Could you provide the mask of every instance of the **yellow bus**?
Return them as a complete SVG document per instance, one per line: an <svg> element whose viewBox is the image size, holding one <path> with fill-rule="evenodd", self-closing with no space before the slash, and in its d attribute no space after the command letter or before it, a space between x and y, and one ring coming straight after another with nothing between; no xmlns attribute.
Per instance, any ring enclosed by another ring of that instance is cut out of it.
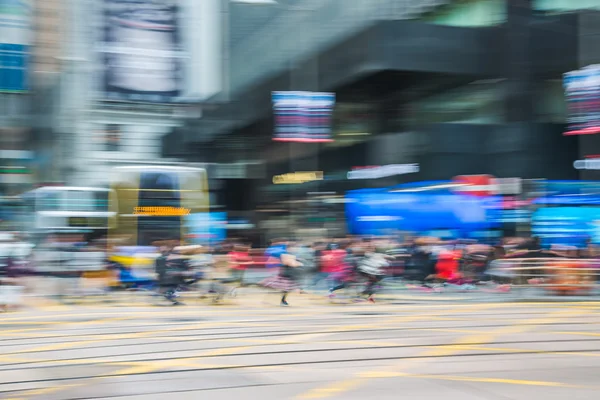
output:
<svg viewBox="0 0 600 400"><path fill-rule="evenodd" d="M150 246L159 241L173 241L181 244L185 243L188 232L186 221L188 215L198 213L209 213L209 197L207 173L206 169L174 166L124 166L113 168L110 175L111 188L115 198L110 203L116 214L116 225L109 233L109 238L123 240L128 246Z"/></svg>

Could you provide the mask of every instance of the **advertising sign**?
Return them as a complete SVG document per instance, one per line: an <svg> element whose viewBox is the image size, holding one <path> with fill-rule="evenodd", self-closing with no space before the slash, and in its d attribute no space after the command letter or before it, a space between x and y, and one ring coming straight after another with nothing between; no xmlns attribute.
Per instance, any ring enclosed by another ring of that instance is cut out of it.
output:
<svg viewBox="0 0 600 400"><path fill-rule="evenodd" d="M346 202L346 214L349 231L354 234L381 234L392 229L405 231L422 232L434 230L459 230L467 232L472 231L488 230L499 226L498 218L500 201L499 197L478 197L474 196L448 193L398 193L357 190L348 192L346 198L354 200Z"/></svg>
<svg viewBox="0 0 600 400"><path fill-rule="evenodd" d="M532 217L532 233L536 236L540 237L544 246L548 247L552 245L562 245L582 247L586 246L586 241L591 238L593 243L600 243L600 237L597 223L600 219L600 213L598 209L594 207L551 207L537 210Z"/></svg>
<svg viewBox="0 0 600 400"><path fill-rule="evenodd" d="M563 82L568 108L568 129L565 135L572 135L595 134L600 132L600 65L591 65L580 70L572 71L564 74Z"/></svg>
<svg viewBox="0 0 600 400"><path fill-rule="evenodd" d="M347 179L377 179L391 176L415 173L418 173L420 169L418 164L394 164L392 165L380 166L356 169L348 172L347 175Z"/></svg>
<svg viewBox="0 0 600 400"><path fill-rule="evenodd" d="M273 140L278 141L315 143L320 142L332 142L331 135L331 124L333 108L335 104L335 93L291 91L272 92L272 98L275 122L275 132Z"/></svg>
<svg viewBox="0 0 600 400"><path fill-rule="evenodd" d="M27 68L28 66L31 30L30 24L32 8L29 0L0 0L0 92L11 92L15 93L24 92L28 90Z"/></svg>
<svg viewBox="0 0 600 400"><path fill-rule="evenodd" d="M497 187L495 178L489 175L461 175L453 178L453 181L464 186L456 187L455 191L456 193L467 194L474 196L488 196L497 192Z"/></svg>
<svg viewBox="0 0 600 400"><path fill-rule="evenodd" d="M108 100L163 103L175 102L181 95L183 82L183 55L180 21L180 9L178 0L103 0L104 4L103 42L100 48L104 63L104 71L103 88Z"/></svg>
<svg viewBox="0 0 600 400"><path fill-rule="evenodd" d="M323 171L316 171L314 172L297 172L279 175L273 177L273 184L299 184L319 180L323 180Z"/></svg>
<svg viewBox="0 0 600 400"><path fill-rule="evenodd" d="M185 222L189 230L188 240L192 243L197 244L214 244L223 241L226 237L227 217L227 213L223 212L218 212L216 213L199 213L189 214L185 216Z"/></svg>

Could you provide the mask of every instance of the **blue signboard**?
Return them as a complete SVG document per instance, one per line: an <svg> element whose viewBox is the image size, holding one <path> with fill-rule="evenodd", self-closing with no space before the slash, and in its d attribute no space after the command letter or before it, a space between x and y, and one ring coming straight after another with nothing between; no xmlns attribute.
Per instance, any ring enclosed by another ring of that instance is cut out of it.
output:
<svg viewBox="0 0 600 400"><path fill-rule="evenodd" d="M30 49L29 43L31 32L30 21L32 8L28 1L24 0L1 0L0 6L0 92L23 92L28 90L28 65Z"/></svg>
<svg viewBox="0 0 600 400"><path fill-rule="evenodd" d="M195 244L211 245L222 242L226 237L227 213L223 212L219 212L217 213L198 213L190 214L185 217L185 222L189 231L189 237L186 239Z"/></svg>
<svg viewBox="0 0 600 400"><path fill-rule="evenodd" d="M370 234L374 235L387 234L394 230L418 232L425 232L435 230L458 231L465 233L496 228L500 226L500 197L480 197L456 194L450 192L444 193L427 193L415 192L397 193L382 191L352 191L347 194L346 213L350 232L354 234Z"/></svg>
<svg viewBox="0 0 600 400"><path fill-rule="evenodd" d="M542 244L546 247L553 245L565 245L581 247L585 246L587 240L591 239L593 243L600 244L600 209L595 207L552 207L541 209L535 212L532 218L532 233L541 238Z"/></svg>

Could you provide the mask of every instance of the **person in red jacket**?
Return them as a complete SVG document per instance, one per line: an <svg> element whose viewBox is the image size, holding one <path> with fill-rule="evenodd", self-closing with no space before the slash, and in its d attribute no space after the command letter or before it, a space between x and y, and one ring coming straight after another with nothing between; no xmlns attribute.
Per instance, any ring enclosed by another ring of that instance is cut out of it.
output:
<svg viewBox="0 0 600 400"><path fill-rule="evenodd" d="M246 245L238 245L234 246L233 250L228 253L228 258L231 277L230 281L235 282L239 284L239 286L243 286L244 282L244 278L245 272L250 264L253 263L249 253L250 248Z"/></svg>
<svg viewBox="0 0 600 400"><path fill-rule="evenodd" d="M438 256L438 260L436 264L436 277L441 280L445 282L454 282L460 279L459 268L459 264L460 256L454 251L442 251Z"/></svg>
<svg viewBox="0 0 600 400"><path fill-rule="evenodd" d="M320 265L321 267L319 273L318 272L313 282L313 286L317 284L321 280L326 279L329 285L329 289L333 288L332 275L338 273L343 270L345 258L347 255L347 251L339 248L338 244L329 244L321 254Z"/></svg>

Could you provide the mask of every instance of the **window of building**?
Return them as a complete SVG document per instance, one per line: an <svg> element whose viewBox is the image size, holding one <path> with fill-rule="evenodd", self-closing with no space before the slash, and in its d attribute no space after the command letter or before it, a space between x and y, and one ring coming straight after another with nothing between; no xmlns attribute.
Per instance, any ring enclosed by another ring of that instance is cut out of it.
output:
<svg viewBox="0 0 600 400"><path fill-rule="evenodd" d="M540 94L534 104L536 112L536 119L541 122L562 124L566 123L568 111L567 110L567 104L562 80L551 80L542 83L541 87Z"/></svg>
<svg viewBox="0 0 600 400"><path fill-rule="evenodd" d="M455 1L450 4L443 6L424 16L422 20L435 24L452 26L467 27L493 26L503 24L506 20L506 0L463 0L461 1ZM573 1L571 0L562 0L565 1Z"/></svg>
<svg viewBox="0 0 600 400"><path fill-rule="evenodd" d="M376 113L373 105L366 103L341 103L336 105L333 113L332 124L332 135L334 140L329 146L348 146L368 140L376 128Z"/></svg>
<svg viewBox="0 0 600 400"><path fill-rule="evenodd" d="M468 85L431 96L415 102L409 106L409 123L416 126L438 123L499 124L505 121L501 81L495 80L489 81L475 81Z"/></svg>
<svg viewBox="0 0 600 400"><path fill-rule="evenodd" d="M101 147L100 149L104 151L112 151L110 152L120 151L121 145L122 133L122 129L121 125L115 124L106 124L97 132L96 139Z"/></svg>

